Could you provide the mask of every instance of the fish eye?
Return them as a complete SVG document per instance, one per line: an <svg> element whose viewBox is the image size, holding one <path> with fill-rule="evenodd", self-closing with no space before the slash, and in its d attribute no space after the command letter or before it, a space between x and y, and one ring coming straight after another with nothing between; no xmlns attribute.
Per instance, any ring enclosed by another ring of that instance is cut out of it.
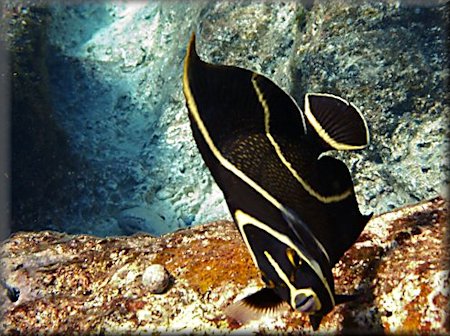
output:
<svg viewBox="0 0 450 336"><path fill-rule="evenodd" d="M316 304L316 299L315 301L314 295L307 295L303 293L299 293L295 298L295 300L296 310L297 310L301 312L311 312L319 310Z"/></svg>

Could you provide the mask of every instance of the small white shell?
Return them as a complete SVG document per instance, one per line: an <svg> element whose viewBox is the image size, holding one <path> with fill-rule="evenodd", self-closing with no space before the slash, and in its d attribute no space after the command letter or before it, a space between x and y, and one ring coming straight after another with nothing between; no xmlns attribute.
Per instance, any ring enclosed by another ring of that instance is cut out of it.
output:
<svg viewBox="0 0 450 336"><path fill-rule="evenodd" d="M169 284L169 274L163 266L159 264L153 264L146 268L142 276L142 281L145 286L148 287L149 291L156 294L161 293L165 291Z"/></svg>

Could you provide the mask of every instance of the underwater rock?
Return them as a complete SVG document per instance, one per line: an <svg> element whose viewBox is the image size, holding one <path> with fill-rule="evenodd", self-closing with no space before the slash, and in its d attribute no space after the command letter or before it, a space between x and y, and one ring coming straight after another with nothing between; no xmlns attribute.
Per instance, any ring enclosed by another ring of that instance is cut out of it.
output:
<svg viewBox="0 0 450 336"><path fill-rule="evenodd" d="M181 65L188 37L194 31L202 30L211 40L206 40L203 50L217 61L228 62L239 61L270 73L286 85L289 78L286 74L292 39L291 35L279 34L279 29L285 30L294 25L297 11L302 5L294 3L256 3L248 1L237 4L230 2L207 3L203 2L184 2L87 4L81 6L51 5L52 21L49 30L49 41L55 56L50 61L54 101L60 121L71 136L71 144L75 152L81 153L91 163L85 176L89 183L84 184L86 204L99 204L93 215L102 218L111 216L111 196L96 197L94 191L112 181L119 187L112 192L117 209L133 207L148 208L156 213L165 213L167 232L192 223L196 224L230 217L220 190L213 182L199 154L191 134L181 89ZM122 222L123 234L129 234L137 228L152 233L150 226L143 222ZM93 225L90 232L97 232ZM275 55L278 62L271 61Z"/></svg>
<svg viewBox="0 0 450 336"><path fill-rule="evenodd" d="M2 205L7 203L13 218L14 230L35 230L37 222L43 229L60 230L58 216L55 212L51 218L45 216L44 209L49 207L54 209L63 208L70 202L72 195L76 194L73 181L67 174L77 168L76 157L71 151L65 130L55 117L55 111L52 106L48 76L50 71L46 62L48 49L47 28L50 17L49 11L43 9L29 8L29 3L23 2L8 6L1 2L2 18L0 26L0 38L2 45L1 62L9 65L10 77L6 73L2 74L9 86L0 88L10 100L0 102L6 112L11 109L10 122L1 115L0 122L10 137L11 153L7 150L8 142L3 142L0 154L0 160L14 172L11 184L11 201L1 201ZM57 192L63 186L71 191L67 193ZM10 182L11 174L3 173Z"/></svg>
<svg viewBox="0 0 450 336"><path fill-rule="evenodd" d="M446 86L449 76L447 64L449 56L445 41L449 26L448 5L441 1L435 1L426 7L415 6L407 2L368 2L359 6L346 2L316 2L308 14L304 25L294 47L291 65L292 73L298 79L290 89L295 97L301 97L307 92L332 92L345 98L361 108L371 130L371 144L366 152L336 153L351 169L356 191L363 209L377 213L439 195L444 196L449 185L449 130L447 126L450 108L444 97L448 97Z"/></svg>
<svg viewBox="0 0 450 336"><path fill-rule="evenodd" d="M253 265L249 254L233 223L226 221L218 221L158 237L142 234L126 237L101 238L84 235L70 235L53 232L19 232L1 244L0 253L1 277L0 306L1 321L0 330L1 335L32 334L42 332L51 335L71 333L113 335L157 332L210 333L223 334L253 332L264 334L295 332L313 332L306 315L291 310L278 317L267 317L242 325L224 315L223 309L233 302L263 287L259 272ZM407 207L376 217L371 220L355 245L349 249L333 271L338 293L361 293L360 298L355 301L337 306L324 319L318 332L359 333L424 333L441 334L450 332L449 320L446 314L449 296L447 220L448 206L443 199L437 198L430 201ZM143 282L143 274L153 265L165 268L174 279L163 294L153 294Z"/></svg>
<svg viewBox="0 0 450 336"><path fill-rule="evenodd" d="M109 2L78 4L50 3L47 8L49 18L44 21L46 52L28 54L46 58L45 63L52 111L55 121L62 129L71 153L76 154L82 164L77 162L51 196L66 202L63 206L43 205L37 222L21 211L14 222L48 224L44 227L73 233L90 232L100 235L116 234L112 227L109 233L106 228L119 209L142 207L164 215L169 231L185 226L220 219L230 219L221 191L213 181L202 160L193 140L181 87L182 62L190 33L196 31L202 58L209 62L240 66L262 73L297 98L300 107L305 92L329 92L343 97L361 109L373 134L368 151L340 154L351 170L362 212L381 212L443 194L449 181L447 120L449 113L447 85L449 75L446 30L448 26L448 6L439 0L423 7L394 2L316 2L306 8L299 2L262 2L258 1L226 2L169 2ZM124 225L121 234L133 233Z"/></svg>

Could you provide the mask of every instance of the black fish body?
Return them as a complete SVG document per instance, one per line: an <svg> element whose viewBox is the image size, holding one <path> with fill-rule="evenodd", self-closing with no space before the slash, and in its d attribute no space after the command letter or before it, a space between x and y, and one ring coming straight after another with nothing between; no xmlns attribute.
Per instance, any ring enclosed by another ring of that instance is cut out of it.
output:
<svg viewBox="0 0 450 336"><path fill-rule="evenodd" d="M191 36L184 64L183 84L193 135L202 156L216 182L223 192L230 211L256 265L261 271L266 288L248 297L228 311L232 316L245 321L251 315L245 306L259 310L273 310L285 302L293 308L310 314L314 330L319 326L322 317L338 303L331 269L350 246L354 243L371 216L360 215L351 177L345 163L321 153L332 149L341 150L361 149L369 142L367 125L358 109L341 98L327 94L307 94L305 98L305 112L301 110L293 98L266 77L239 67L208 64L200 59L195 50L195 35Z"/></svg>

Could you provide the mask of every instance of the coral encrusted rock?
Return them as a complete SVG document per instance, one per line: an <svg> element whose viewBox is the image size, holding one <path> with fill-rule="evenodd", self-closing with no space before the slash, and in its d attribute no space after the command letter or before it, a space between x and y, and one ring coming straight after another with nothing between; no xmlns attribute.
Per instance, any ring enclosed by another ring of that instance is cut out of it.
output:
<svg viewBox="0 0 450 336"><path fill-rule="evenodd" d="M278 317L267 317L242 325L224 315L223 309L232 302L262 287L259 271L253 266L251 259L233 223L226 221L219 221L157 237L142 233L128 237L101 238L84 235L70 235L53 232L18 232L2 243L0 252L1 278L0 310L2 317L0 331L1 335L13 335L38 333L51 335L73 333L88 335L170 333L197 333L202 332L222 334L258 332L262 334L294 332L309 334L313 332L306 315L289 310ZM449 321L446 314L449 293L448 260L448 241L446 237L447 204L443 199L438 198L394 211L372 219L356 243L333 269L338 293L361 293L360 299L338 306L324 318L318 332L388 332L449 333ZM161 294L153 294L143 280L146 269L153 264L168 274L167 287Z"/></svg>

